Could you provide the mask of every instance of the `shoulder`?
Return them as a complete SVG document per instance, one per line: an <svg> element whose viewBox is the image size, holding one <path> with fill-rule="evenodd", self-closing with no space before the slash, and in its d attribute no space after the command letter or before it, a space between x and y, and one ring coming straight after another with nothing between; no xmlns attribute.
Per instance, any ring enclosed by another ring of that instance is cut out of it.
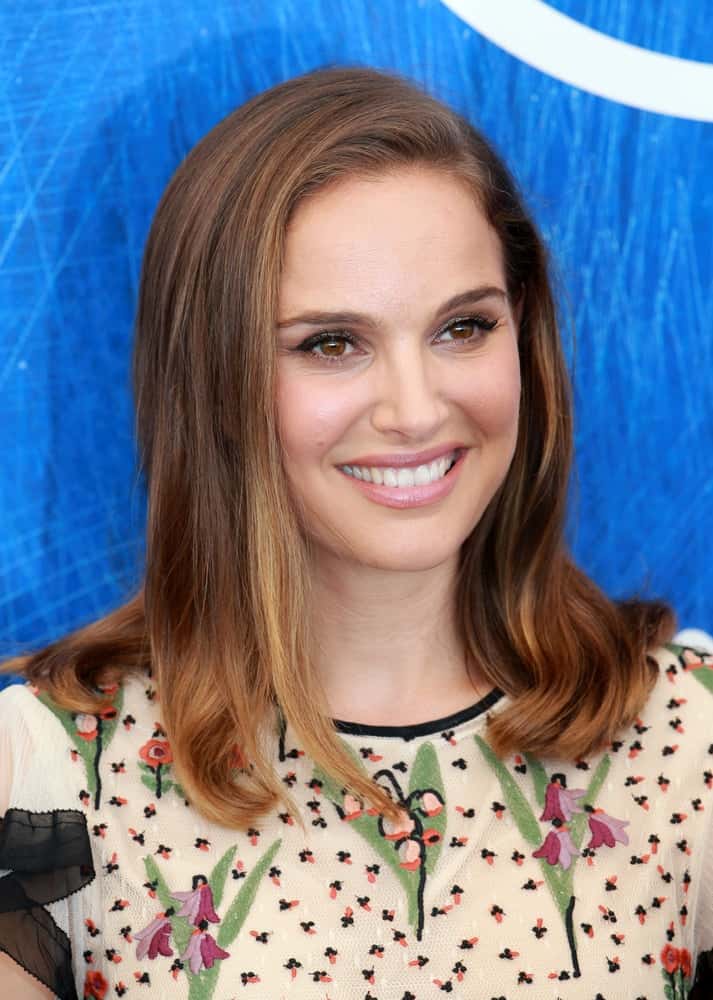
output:
<svg viewBox="0 0 713 1000"><path fill-rule="evenodd" d="M675 702L682 698L681 706L686 705L689 713L709 726L713 695L713 653L698 647L675 642L671 642L649 651L649 656L658 666L659 674L651 696L653 704L676 707ZM692 698L694 705L689 705Z"/></svg>
<svg viewBox="0 0 713 1000"><path fill-rule="evenodd" d="M658 666L658 674L648 698L633 725L622 735L621 750L629 760L643 765L644 759L655 769L658 786L666 791L675 786L693 799L710 794L713 765L713 732L711 728L713 713L713 655L703 650L675 643L669 643L649 651L650 658Z"/></svg>
<svg viewBox="0 0 713 1000"><path fill-rule="evenodd" d="M131 718L131 709L145 701L146 677L129 676L120 684L105 685L99 688L105 699L97 712L80 712L61 705L46 692L28 683L14 683L0 692L0 754L6 762L4 770L9 770L9 805L34 810L47 810L55 806L68 807L86 806L95 796L95 786L98 782L97 765L122 719Z"/></svg>

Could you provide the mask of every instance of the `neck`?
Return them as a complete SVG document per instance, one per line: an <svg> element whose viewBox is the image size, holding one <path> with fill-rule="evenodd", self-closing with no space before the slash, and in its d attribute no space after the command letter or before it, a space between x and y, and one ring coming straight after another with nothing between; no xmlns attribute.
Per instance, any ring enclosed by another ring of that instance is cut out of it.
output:
<svg viewBox="0 0 713 1000"><path fill-rule="evenodd" d="M457 556L452 562L426 570L400 573L346 562L326 555L317 559L312 578L312 617L316 664L333 718L375 724L409 724L441 717L466 707L487 692L467 671L465 650L459 636L454 614Z"/></svg>

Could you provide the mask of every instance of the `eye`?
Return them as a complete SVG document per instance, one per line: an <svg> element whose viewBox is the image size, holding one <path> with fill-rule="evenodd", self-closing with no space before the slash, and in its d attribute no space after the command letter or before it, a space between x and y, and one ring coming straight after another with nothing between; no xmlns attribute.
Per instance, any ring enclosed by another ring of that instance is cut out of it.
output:
<svg viewBox="0 0 713 1000"><path fill-rule="evenodd" d="M306 340L295 349L318 361L334 364L340 363L352 353L347 351L347 346L356 347L358 340L346 331L324 331L314 335ZM444 343L456 346L471 346L482 341L486 335L497 326L497 320L478 315L452 319L437 335L439 339L446 333L451 334L452 339ZM462 336L462 331L466 332L467 336ZM316 352L320 347L322 351Z"/></svg>
<svg viewBox="0 0 713 1000"><path fill-rule="evenodd" d="M489 320L484 317L478 315L452 320L441 332L441 336L444 332L457 335L449 342L458 344L461 343L470 344L475 341L480 341L484 336L473 335L472 328L476 328L479 333L483 335L493 330L497 324L497 320ZM470 336L460 336L460 330L471 331Z"/></svg>
<svg viewBox="0 0 713 1000"><path fill-rule="evenodd" d="M354 346L356 342L355 338L345 332L322 332L310 337L297 347L298 351L306 354L319 361L325 361L329 363L339 362L349 354L344 350L333 351L333 348L348 345ZM315 353L317 347L322 348L326 346L327 353Z"/></svg>

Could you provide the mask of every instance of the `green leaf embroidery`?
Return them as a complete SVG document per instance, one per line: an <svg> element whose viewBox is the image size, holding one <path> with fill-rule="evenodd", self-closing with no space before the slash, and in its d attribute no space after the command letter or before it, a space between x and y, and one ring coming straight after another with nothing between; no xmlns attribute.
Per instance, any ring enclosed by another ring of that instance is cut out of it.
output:
<svg viewBox="0 0 713 1000"><path fill-rule="evenodd" d="M391 842L384 839L378 828L378 818L363 811L360 816L345 822L363 838L396 876L405 891L409 908L408 917L409 923L414 927L417 923L416 897L415 892L419 873L400 868L398 855ZM314 776L323 782L323 793L336 805L342 806L343 798L340 787L320 767L315 767Z"/></svg>
<svg viewBox="0 0 713 1000"><path fill-rule="evenodd" d="M692 670L687 667L683 658L683 652L688 649L702 656L710 655L707 651L695 647L672 643L668 643L663 645L678 658L680 667L691 673L702 686L713 694L713 669L709 666L705 665Z"/></svg>
<svg viewBox="0 0 713 1000"><path fill-rule="evenodd" d="M499 779L508 806L521 834L527 842L534 846L539 847L543 839L539 824L529 804L506 767L489 746L477 733L474 738L482 754Z"/></svg>
<svg viewBox="0 0 713 1000"><path fill-rule="evenodd" d="M222 900L226 880L237 846L233 844L224 854L214 867L208 879L209 884L213 895L214 906L216 911Z"/></svg>
<svg viewBox="0 0 713 1000"><path fill-rule="evenodd" d="M540 760L528 753L523 755L528 767L529 771L532 777L535 790L536 799L539 806L544 809L546 797L546 788L549 780L544 767Z"/></svg>
<svg viewBox="0 0 713 1000"><path fill-rule="evenodd" d="M180 909L180 903L172 897L169 888L153 857L149 855L143 859L145 868L149 881L156 884L156 893L164 911L170 908ZM175 912L170 918L172 931L177 951L181 954L185 951L193 929L186 917L178 916ZM188 967L186 971L190 974Z"/></svg>
<svg viewBox="0 0 713 1000"><path fill-rule="evenodd" d="M95 801L95 808L99 807L97 800L97 773L101 756L110 743L116 729L123 703L123 688L119 686L113 701L107 703L107 707L111 704L116 713L113 719L102 720L97 716L98 735L92 740L83 739L77 729L75 719L77 714L56 704L46 692L41 692L36 696L55 716L68 734L73 745L82 759L85 769L87 790Z"/></svg>
<svg viewBox="0 0 713 1000"><path fill-rule="evenodd" d="M257 892L260 881L268 870L282 842L282 838L277 838L265 852L244 881L242 886L227 911L218 930L217 939L218 945L223 948L229 947L237 936L249 912Z"/></svg>
<svg viewBox="0 0 713 1000"><path fill-rule="evenodd" d="M427 742L419 748L411 770L409 786L409 800L412 808L418 806L419 800L418 793L427 790L432 790L438 793L444 805L440 812L433 816L424 815L420 817L425 829L429 828L437 830L441 836L438 842L426 848L426 873L432 875L441 853L447 825L446 795L437 753L432 743Z"/></svg>

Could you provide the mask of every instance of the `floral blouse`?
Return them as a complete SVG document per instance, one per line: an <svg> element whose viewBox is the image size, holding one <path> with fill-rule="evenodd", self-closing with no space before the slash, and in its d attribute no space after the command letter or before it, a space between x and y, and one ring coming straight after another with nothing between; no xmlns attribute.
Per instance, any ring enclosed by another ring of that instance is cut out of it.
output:
<svg viewBox="0 0 713 1000"><path fill-rule="evenodd" d="M284 720L274 733L274 767L298 802L308 832L306 838L289 813L275 810L260 826L242 833L209 823L191 806L177 780L150 673L104 691L112 705L98 716L68 712L28 685L16 684L0 693L0 756L11 763L11 796L0 831L0 948L62 998L189 998L193 1000L431 1000L442 995L489 1000L675 1000L713 996L713 656L670 644L653 652L661 672L640 719L599 755L572 762L516 754L500 761L484 737L487 715L502 710L509 698L498 690L458 714L413 726L369 726L334 720L341 738L361 766L402 804L402 819L393 824L355 800L308 758Z"/></svg>

